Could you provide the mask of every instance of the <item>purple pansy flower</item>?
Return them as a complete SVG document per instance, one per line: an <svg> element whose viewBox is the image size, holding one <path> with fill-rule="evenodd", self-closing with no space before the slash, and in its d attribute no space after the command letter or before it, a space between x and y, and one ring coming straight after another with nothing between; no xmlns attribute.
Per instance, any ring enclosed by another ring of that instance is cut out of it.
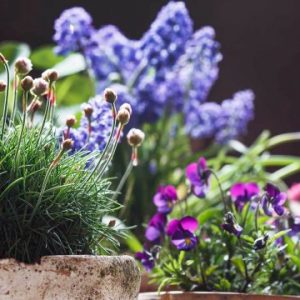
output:
<svg viewBox="0 0 300 300"><path fill-rule="evenodd" d="M147 227L145 234L145 236L147 239L149 241L155 244L159 244L164 235L165 231L165 227L167 220L166 215L162 213L156 213L150 220Z"/></svg>
<svg viewBox="0 0 300 300"><path fill-rule="evenodd" d="M234 235L238 237L240 237L241 233L242 233L243 229L240 225L236 223L233 213L229 212L227 214L226 212L224 219L224 223L222 224L221 225L222 228L229 233Z"/></svg>
<svg viewBox="0 0 300 300"><path fill-rule="evenodd" d="M230 193L231 197L235 204L236 208L240 211L243 209L244 205L248 202L255 196L259 194L259 188L257 184L253 182L249 182L247 183L237 183L232 186L230 190Z"/></svg>
<svg viewBox="0 0 300 300"><path fill-rule="evenodd" d="M167 213L171 212L172 209L176 200L177 200L177 194L176 189L175 187L171 185L166 185L168 186L159 186L158 190L153 199L153 201L157 208L158 212L163 213Z"/></svg>
<svg viewBox="0 0 300 300"><path fill-rule="evenodd" d="M171 241L174 246L179 250L182 250L187 251L193 249L197 245L198 239L196 235L193 233L197 230L198 226L198 221L194 218L190 216L186 216L181 219L180 220L176 219L170 221L167 227L167 234L171 237Z"/></svg>
<svg viewBox="0 0 300 300"><path fill-rule="evenodd" d="M262 206L264 211L266 215L271 216L272 216L272 213L271 206L276 213L276 214L280 216L283 215L284 211L284 207L283 206L287 198L287 197L286 193L280 192L280 191L277 187L272 184L268 183L264 188L266 192L262 198Z"/></svg>
<svg viewBox="0 0 300 300"><path fill-rule="evenodd" d="M197 197L201 198L205 197L205 195L208 189L210 172L207 166L207 165L206 161L204 157L202 157L196 162L192 163L187 166L186 171L186 175L191 184L192 191Z"/></svg>
<svg viewBox="0 0 300 300"><path fill-rule="evenodd" d="M150 251L144 249L142 252L138 252L135 254L135 258L141 262L141 263L144 267L147 272L150 272L153 268L155 264L155 262L154 257Z"/></svg>

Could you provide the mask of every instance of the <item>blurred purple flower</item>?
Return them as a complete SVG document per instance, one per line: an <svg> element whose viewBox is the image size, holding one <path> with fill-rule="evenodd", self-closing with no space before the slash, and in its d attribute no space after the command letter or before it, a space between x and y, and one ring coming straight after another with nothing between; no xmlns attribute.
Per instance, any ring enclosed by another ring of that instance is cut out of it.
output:
<svg viewBox="0 0 300 300"><path fill-rule="evenodd" d="M185 106L185 130L187 134L191 137L195 139L199 139L210 138L214 136L216 132L216 125L221 114L221 108L219 104L211 102L205 103L199 106L199 102L191 99Z"/></svg>
<svg viewBox="0 0 300 300"><path fill-rule="evenodd" d="M226 100L222 102L221 106L222 112L218 120L216 137L216 141L219 143L224 144L233 139L237 138L241 135L246 133L247 127L247 123L254 118L254 93L250 90L244 90L246 91L241 91L234 94L232 99Z"/></svg>
<svg viewBox="0 0 300 300"><path fill-rule="evenodd" d="M145 33L140 42L140 47L146 57L148 64L155 67L158 72L163 69L161 68L173 66L179 57L184 51L185 44L192 34L192 21L186 8L184 2L175 2L171 1L165 6L161 10L158 14L155 20L151 25L150 29Z"/></svg>
<svg viewBox="0 0 300 300"><path fill-rule="evenodd" d="M280 192L280 191L277 187L272 184L268 183L264 188L266 192L263 196L262 199L262 207L266 215L271 216L272 216L272 212L271 207L276 213L276 214L280 216L284 214L284 204L287 198L287 194L283 192Z"/></svg>
<svg viewBox="0 0 300 300"><path fill-rule="evenodd" d="M230 194L233 201L236 207L239 211L241 211L246 203L250 201L253 197L258 195L259 193L259 188L257 184L253 182L249 182L247 183L237 183L232 186L230 190Z"/></svg>
<svg viewBox="0 0 300 300"><path fill-rule="evenodd" d="M197 162L189 164L186 169L186 176L190 182L192 190L192 191L197 197L201 198L205 197L206 194L208 189L209 183L210 172L207 166L207 164L205 158L201 157Z"/></svg>
<svg viewBox="0 0 300 300"><path fill-rule="evenodd" d="M147 240L155 244L159 244L164 236L165 232L165 227L167 220L166 215L162 213L156 213L150 220L146 229L145 236Z"/></svg>
<svg viewBox="0 0 300 300"><path fill-rule="evenodd" d="M82 52L90 43L90 39L94 29L92 25L92 18L83 8L79 7L75 7L70 9L65 10L55 22L54 28L55 32L53 39L57 44L55 50L57 54L65 55L71 52L77 51Z"/></svg>
<svg viewBox="0 0 300 300"><path fill-rule="evenodd" d="M186 216L179 220L178 219L174 219L169 222L167 226L167 234L171 237L171 241L174 246L179 250L183 250L187 251L192 249L196 247L198 240L197 236L193 233L197 230L199 225L197 220L194 218L190 216Z"/></svg>
<svg viewBox="0 0 300 300"><path fill-rule="evenodd" d="M153 199L153 201L157 208L158 212L167 214L167 213L171 212L175 203L177 199L177 194L176 189L175 187L171 185L166 185L168 186L159 186L158 190Z"/></svg>

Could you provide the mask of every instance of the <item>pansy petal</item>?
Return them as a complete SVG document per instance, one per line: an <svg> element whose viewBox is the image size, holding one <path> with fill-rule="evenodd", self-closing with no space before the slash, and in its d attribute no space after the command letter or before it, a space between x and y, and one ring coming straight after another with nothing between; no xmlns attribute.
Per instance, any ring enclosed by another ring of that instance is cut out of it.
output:
<svg viewBox="0 0 300 300"><path fill-rule="evenodd" d="M161 233L162 232L158 229L152 226L150 226L146 229L145 234L146 239L152 242L154 242L158 240L159 240Z"/></svg>
<svg viewBox="0 0 300 300"><path fill-rule="evenodd" d="M245 184L245 188L249 197L251 198L252 197L259 194L260 190L258 185L257 184L253 182L250 182Z"/></svg>
<svg viewBox="0 0 300 300"><path fill-rule="evenodd" d="M285 203L287 198L287 194L283 192L281 192L276 198L276 205L281 205L281 206Z"/></svg>
<svg viewBox="0 0 300 300"><path fill-rule="evenodd" d="M190 163L186 168L186 176L193 186L194 185L198 185L201 181L200 177L199 176L197 167L197 163Z"/></svg>
<svg viewBox="0 0 300 300"><path fill-rule="evenodd" d="M273 206L275 212L280 216L282 216L283 215L285 210L284 211L284 207L279 205L274 205L276 206Z"/></svg>
<svg viewBox="0 0 300 300"><path fill-rule="evenodd" d="M198 161L198 163L199 167L203 170L207 170L208 169L207 167L207 163L204 157L200 157Z"/></svg>
<svg viewBox="0 0 300 300"><path fill-rule="evenodd" d="M199 225L198 221L194 218L190 216L186 216L181 219L180 222L182 228L193 233L197 230Z"/></svg>
<svg viewBox="0 0 300 300"><path fill-rule="evenodd" d="M206 194L207 190L207 186L205 185L193 185L192 187L192 191L194 195L200 198L204 198Z"/></svg>
<svg viewBox="0 0 300 300"><path fill-rule="evenodd" d="M265 189L265 190L269 195L271 197L276 197L280 192L278 188L274 185L270 183L267 183L264 189Z"/></svg>
<svg viewBox="0 0 300 300"><path fill-rule="evenodd" d="M174 219L172 220L168 223L166 231L167 235L171 236L179 229L180 225L180 221L176 219Z"/></svg>
<svg viewBox="0 0 300 300"><path fill-rule="evenodd" d="M164 189L164 191L163 192L167 199L172 200L176 200L177 198L177 192L175 187L171 185L167 185Z"/></svg>
<svg viewBox="0 0 300 300"><path fill-rule="evenodd" d="M233 199L237 199L240 196L244 196L245 194L245 185L242 183L237 183L233 185L230 190L230 194Z"/></svg>
<svg viewBox="0 0 300 300"><path fill-rule="evenodd" d="M270 209L270 205L268 199L267 195L266 197L265 195L262 200L262 207L264 211L265 214L269 216L272 216L272 211Z"/></svg>

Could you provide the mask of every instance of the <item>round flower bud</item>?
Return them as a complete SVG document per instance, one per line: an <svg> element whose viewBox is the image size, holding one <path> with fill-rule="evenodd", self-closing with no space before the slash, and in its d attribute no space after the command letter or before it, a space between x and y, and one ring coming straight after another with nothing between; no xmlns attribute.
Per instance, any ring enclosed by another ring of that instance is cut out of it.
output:
<svg viewBox="0 0 300 300"><path fill-rule="evenodd" d="M129 122L130 118L130 112L129 114L128 110L124 109L120 109L117 114L117 120L123 125L125 125Z"/></svg>
<svg viewBox="0 0 300 300"><path fill-rule="evenodd" d="M85 104L83 108L84 113L87 118L90 118L94 110L92 106L89 104Z"/></svg>
<svg viewBox="0 0 300 300"><path fill-rule="evenodd" d="M52 69L49 69L45 71L42 74L42 78L47 81L52 82L53 82L58 80L58 72L56 70Z"/></svg>
<svg viewBox="0 0 300 300"><path fill-rule="evenodd" d="M32 65L31 60L25 57L21 57L17 59L14 66L15 66L15 70L16 74L21 75L25 75L29 73L32 69Z"/></svg>
<svg viewBox="0 0 300 300"><path fill-rule="evenodd" d="M64 151L68 151L68 150L72 149L74 142L72 139L65 139L62 143L62 148Z"/></svg>
<svg viewBox="0 0 300 300"><path fill-rule="evenodd" d="M5 81L1 80L0 81L0 92L6 91L5 90L7 85Z"/></svg>
<svg viewBox="0 0 300 300"><path fill-rule="evenodd" d="M76 122L76 120L75 116L69 116L66 121L66 126L69 127L69 128L74 126Z"/></svg>
<svg viewBox="0 0 300 300"><path fill-rule="evenodd" d="M109 88L108 88L104 90L104 97L105 101L111 104L115 103L115 102L117 99L117 95L115 91Z"/></svg>
<svg viewBox="0 0 300 300"><path fill-rule="evenodd" d="M133 128L131 129L130 129L127 135L127 140L130 146L135 147L139 147L142 143L144 140L145 136L144 132L139 129Z"/></svg>
<svg viewBox="0 0 300 300"><path fill-rule="evenodd" d="M35 102L32 102L29 108L30 111L34 113L41 108L42 104L43 103L37 100L33 101Z"/></svg>
<svg viewBox="0 0 300 300"><path fill-rule="evenodd" d="M48 88L48 84L45 80L41 78L38 78L33 80L33 88L31 90L34 95L39 96L40 96L46 93Z"/></svg>
<svg viewBox="0 0 300 300"><path fill-rule="evenodd" d="M130 104L129 103L125 103L121 105L119 109L121 110L124 109L128 111L131 116L132 112L132 108Z"/></svg>
<svg viewBox="0 0 300 300"><path fill-rule="evenodd" d="M21 86L24 91L29 91L33 86L33 80L31 76L27 76L21 80Z"/></svg>

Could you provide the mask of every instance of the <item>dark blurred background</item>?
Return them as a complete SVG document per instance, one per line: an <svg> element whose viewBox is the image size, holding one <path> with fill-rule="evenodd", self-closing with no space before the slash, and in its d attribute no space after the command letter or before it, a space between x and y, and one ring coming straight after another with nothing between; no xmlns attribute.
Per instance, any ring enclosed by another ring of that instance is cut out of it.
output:
<svg viewBox="0 0 300 300"><path fill-rule="evenodd" d="M251 123L246 141L250 142L264 129L270 129L273 134L300 130L300 0L294 0L190 0L186 2L196 29L205 25L210 25L215 28L217 35L217 40L221 42L224 58L220 66L220 76L210 95L210 100L221 100L231 96L237 90L248 88L252 88L256 95L256 119ZM129 38L139 38L146 30L162 6L168 2L160 0L111 0L107 1L85 0L80 1L64 0L1 0L0 11L0 41L9 39L27 42L33 47L52 42L53 28L54 21L64 9L74 6L82 6L94 17L94 24L98 27L105 24L116 24ZM300 143L285 147L286 152L300 155Z"/></svg>

